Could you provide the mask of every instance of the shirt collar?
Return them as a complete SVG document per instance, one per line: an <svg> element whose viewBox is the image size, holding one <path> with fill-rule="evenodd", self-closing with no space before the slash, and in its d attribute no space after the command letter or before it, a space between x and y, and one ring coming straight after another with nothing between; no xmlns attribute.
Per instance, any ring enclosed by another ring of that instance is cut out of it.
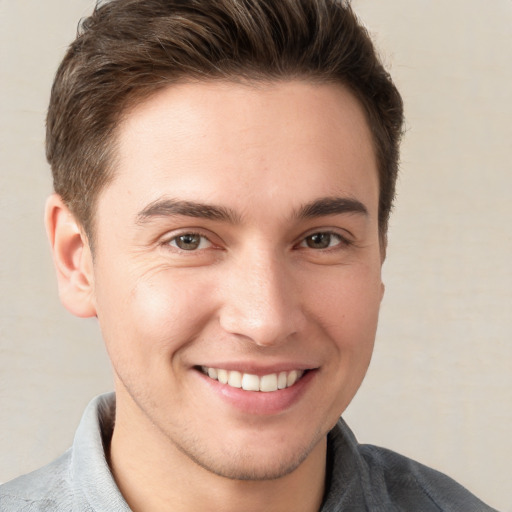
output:
<svg viewBox="0 0 512 512"><path fill-rule="evenodd" d="M130 512L129 507L119 491L109 467L106 456L108 452L115 418L115 393L109 393L95 398L86 409L76 433L73 445L71 465L71 481L73 482L75 499L85 499L91 509L97 511L115 510L121 512Z"/></svg>

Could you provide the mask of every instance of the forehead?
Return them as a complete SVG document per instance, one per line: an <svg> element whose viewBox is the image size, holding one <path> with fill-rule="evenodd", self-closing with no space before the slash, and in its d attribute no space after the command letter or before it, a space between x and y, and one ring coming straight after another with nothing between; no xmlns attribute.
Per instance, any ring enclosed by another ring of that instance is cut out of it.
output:
<svg viewBox="0 0 512 512"><path fill-rule="evenodd" d="M102 195L129 198L133 208L139 210L162 195L183 199L229 204L230 208L242 211L278 202L283 210L295 208L296 204L309 202L316 196L350 196L376 203L378 192L376 161L370 132L361 106L352 94L342 86L333 84L314 84L302 81L245 84L220 82L185 83L168 87L129 111L119 126L115 178Z"/></svg>

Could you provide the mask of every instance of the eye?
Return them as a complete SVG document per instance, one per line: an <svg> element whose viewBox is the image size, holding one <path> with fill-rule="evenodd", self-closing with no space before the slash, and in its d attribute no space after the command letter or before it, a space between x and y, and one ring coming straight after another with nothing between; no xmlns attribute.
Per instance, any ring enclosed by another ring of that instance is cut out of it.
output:
<svg viewBox="0 0 512 512"><path fill-rule="evenodd" d="M300 246L319 250L326 249L337 246L343 244L349 244L346 240L338 234L330 232L317 232L319 233L314 233L308 236L301 242Z"/></svg>
<svg viewBox="0 0 512 512"><path fill-rule="evenodd" d="M184 233L179 235L172 238L168 243L171 246L179 249L185 251L193 251L201 249L205 249L211 247L211 243L206 237L196 233Z"/></svg>

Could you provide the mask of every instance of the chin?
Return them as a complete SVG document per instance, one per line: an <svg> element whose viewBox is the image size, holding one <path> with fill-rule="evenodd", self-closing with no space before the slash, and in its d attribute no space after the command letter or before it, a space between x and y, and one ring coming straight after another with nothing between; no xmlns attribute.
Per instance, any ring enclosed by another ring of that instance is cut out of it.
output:
<svg viewBox="0 0 512 512"><path fill-rule="evenodd" d="M280 479L294 472L304 461L308 457L309 452L301 453L284 459L276 450L270 460L262 459L261 455L252 456L252 454L244 453L240 453L229 457L229 460L222 461L216 460L205 460L195 459L195 462L206 470L218 476L232 480L247 481L263 481Z"/></svg>
<svg viewBox="0 0 512 512"><path fill-rule="evenodd" d="M265 446L260 443L255 443L251 446L237 447L227 447L215 456L210 452L201 452L196 449L188 450L182 446L182 452L194 462L209 472L221 477L233 480L246 481L263 481L280 479L296 471L309 457L316 450L325 450L325 444L321 441L327 439L325 435L319 433L308 443L299 443L299 446L291 444L292 436L287 440L283 440L279 443L273 443Z"/></svg>

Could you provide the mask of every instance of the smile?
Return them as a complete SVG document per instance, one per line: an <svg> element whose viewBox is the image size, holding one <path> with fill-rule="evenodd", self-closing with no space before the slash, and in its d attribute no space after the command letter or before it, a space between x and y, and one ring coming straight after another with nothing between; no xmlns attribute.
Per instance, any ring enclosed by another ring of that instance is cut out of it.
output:
<svg viewBox="0 0 512 512"><path fill-rule="evenodd" d="M252 374L202 366L201 371L212 379L234 388L238 388L247 391L273 392L291 387L302 378L305 372L301 370L286 371L259 376Z"/></svg>

